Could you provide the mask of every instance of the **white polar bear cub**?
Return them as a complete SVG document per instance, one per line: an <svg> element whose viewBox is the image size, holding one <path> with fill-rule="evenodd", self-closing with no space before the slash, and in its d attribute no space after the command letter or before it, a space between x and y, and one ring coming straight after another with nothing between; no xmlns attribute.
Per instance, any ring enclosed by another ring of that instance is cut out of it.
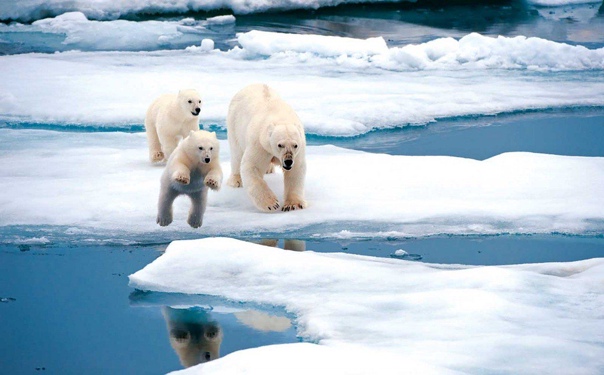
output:
<svg viewBox="0 0 604 375"><path fill-rule="evenodd" d="M183 140L179 144L168 160L167 164L161 178L161 185L158 206L157 223L161 226L168 226L173 221L172 206L177 196L185 194L191 198L192 203L187 222L191 227L196 228L201 227L206 206L208 187L219 191L223 176L219 158L219 143L214 132L211 133L203 130L196 131L190 131L189 135Z"/></svg>
<svg viewBox="0 0 604 375"><path fill-rule="evenodd" d="M199 115L202 103L201 97L197 91L192 89L180 90L178 94L165 94L156 99L149 107L146 113L145 122L145 126L148 142L150 162L159 162L168 159L177 146L179 141L188 135L191 130L199 130Z"/></svg>
<svg viewBox="0 0 604 375"><path fill-rule="evenodd" d="M280 163L284 172L284 202L281 210L286 211L305 208L304 185L306 171L305 148L306 144L303 125L295 112L273 89L263 84L254 84L244 88L235 95L230 104L227 117L228 142L230 146L232 173L227 183L234 187L244 187L257 208L263 211L277 210L281 204L264 180L264 174L272 168L272 162Z"/></svg>

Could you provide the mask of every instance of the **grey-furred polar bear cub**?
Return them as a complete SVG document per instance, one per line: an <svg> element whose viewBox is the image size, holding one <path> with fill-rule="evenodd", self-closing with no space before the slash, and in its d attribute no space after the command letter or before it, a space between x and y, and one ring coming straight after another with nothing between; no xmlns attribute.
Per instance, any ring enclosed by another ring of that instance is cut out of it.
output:
<svg viewBox="0 0 604 375"><path fill-rule="evenodd" d="M177 196L185 194L191 198L192 203L187 222L191 227L196 228L201 227L206 207L208 189L219 190L221 186L223 176L219 158L219 143L215 133L202 130L191 131L187 137L180 142L168 160L167 164L161 178L161 185L158 206L157 223L161 226L168 226L173 221L172 205Z"/></svg>
<svg viewBox="0 0 604 375"><path fill-rule="evenodd" d="M265 212L281 209L287 211L306 208L307 204L304 199L304 186L306 171L305 149L306 143L303 125L294 110L271 88L264 84L251 84L235 94L230 104L227 117L227 131L231 155L231 175L227 183L233 187L244 187L256 207ZM272 172L272 163L281 164L284 176L284 201L282 207L274 193L264 180L264 174Z"/></svg>
<svg viewBox="0 0 604 375"><path fill-rule="evenodd" d="M186 89L178 91L178 94L165 94L156 99L149 107L146 113L145 122L145 126L148 143L150 160L154 163L168 160L168 159L177 146L179 141L193 130L199 130L199 114L201 109L202 101L200 95L196 90L190 89Z"/></svg>

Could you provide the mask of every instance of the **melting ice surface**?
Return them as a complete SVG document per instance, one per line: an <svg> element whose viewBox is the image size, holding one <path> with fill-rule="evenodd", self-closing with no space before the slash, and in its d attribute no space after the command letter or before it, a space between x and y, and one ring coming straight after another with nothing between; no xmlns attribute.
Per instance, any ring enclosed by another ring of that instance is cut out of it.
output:
<svg viewBox="0 0 604 375"><path fill-rule="evenodd" d="M317 344L304 343L273 346L236 352L217 361L183 371L187 373L219 374L223 371L237 372L246 370L261 374L279 374L291 366L303 373L331 374L335 372L356 374L447 373L552 373L562 369L575 373L596 374L604 367L602 312L604 308L604 259L596 259L567 263L480 267L438 265L336 253L290 252L226 238L209 238L201 240L172 242L164 255L130 277L130 286L145 290L196 294L217 294L230 299L281 305L296 315L299 335Z"/></svg>

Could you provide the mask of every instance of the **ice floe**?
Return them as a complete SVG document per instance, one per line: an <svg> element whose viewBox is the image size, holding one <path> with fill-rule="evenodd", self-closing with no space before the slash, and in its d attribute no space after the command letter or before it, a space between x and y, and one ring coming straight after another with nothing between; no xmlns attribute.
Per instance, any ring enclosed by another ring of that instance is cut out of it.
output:
<svg viewBox="0 0 604 375"><path fill-rule="evenodd" d="M602 312L604 308L604 258L568 263L550 263L527 265L479 267L430 264L336 253L291 252L226 238L208 238L201 240L173 242L162 256L130 277L130 285L138 289L165 292L218 295L229 299L284 306L288 312L295 314L298 334L310 343L276 345L242 351L182 372L188 374L200 373L243 372L254 374L280 374L289 369L320 374L484 373L488 372L521 374L558 372L561 368L570 373L597 374L604 365Z"/></svg>
<svg viewBox="0 0 604 375"><path fill-rule="evenodd" d="M104 21L90 20L81 12L68 12L52 18L47 18L36 21L29 25L16 23L8 25L0 24L0 32L7 40L18 34L31 35L41 34L54 35L58 39L62 38L61 43L55 43L54 49L62 50L106 51L110 50L133 51L146 51L150 50L183 48L198 43L200 39L221 36L215 29L235 22L235 17L231 15L213 17L206 19L198 20L191 18L185 18L179 21L160 21L152 20L139 22L124 20ZM42 39L30 38L32 43L42 43L49 44L48 39Z"/></svg>
<svg viewBox="0 0 604 375"><path fill-rule="evenodd" d="M76 133L35 130L0 129L0 192L0 227L23 226L42 226L52 229L34 234L53 243L59 234L66 236L74 231L79 239L88 238L88 232L107 239L125 239L139 243L214 235L240 236L285 234L289 236L335 238L345 230L348 238L360 233L373 232L373 236L417 237L440 234L560 233L579 234L601 233L604 225L601 197L604 187L604 158L562 156L527 153L507 153L482 161L452 157L430 156L395 156L354 151L331 146L309 146L307 152L306 198L309 203L308 209L286 213L264 214L255 208L243 190L225 186L218 192L211 192L202 228L194 230L185 223L190 201L184 197L175 202L174 223L163 229L155 223L161 167L152 166L147 158L146 141L144 133ZM266 175L267 182L280 198L283 193L282 174ZM228 143L221 140L221 157L224 174L228 176L230 169ZM4 240L10 242L12 237L5 232Z"/></svg>
<svg viewBox="0 0 604 375"><path fill-rule="evenodd" d="M604 105L604 48L592 50L537 38L492 38L472 33L460 39L442 38L418 45L387 48L381 38L362 40L311 35L307 36L252 31L238 36L244 46L225 51L211 50L211 42L201 36L195 46L186 50L143 52L76 52L0 56L0 120L10 121L121 127L142 126L147 105L158 95L184 88L197 88L203 95L205 104L200 115L203 123L224 126L228 104L234 94L246 84L264 82L274 87L298 112L304 123L307 133L330 136L354 136L374 130L424 124L441 118L493 114L550 108Z"/></svg>

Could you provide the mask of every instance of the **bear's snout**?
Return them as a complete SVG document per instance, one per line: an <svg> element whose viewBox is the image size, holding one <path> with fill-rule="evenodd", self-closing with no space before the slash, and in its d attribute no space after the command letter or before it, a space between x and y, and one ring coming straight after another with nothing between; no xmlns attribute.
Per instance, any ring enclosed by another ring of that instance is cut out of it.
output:
<svg viewBox="0 0 604 375"><path fill-rule="evenodd" d="M209 163L211 160L211 158L207 157L203 159L205 163Z"/></svg>
<svg viewBox="0 0 604 375"><path fill-rule="evenodd" d="M196 116L199 115L200 111L200 108L198 107L196 107L192 113L192 114Z"/></svg>
<svg viewBox="0 0 604 375"><path fill-rule="evenodd" d="M292 168L294 161L291 159L285 159L283 162L283 168L286 170L290 170Z"/></svg>

